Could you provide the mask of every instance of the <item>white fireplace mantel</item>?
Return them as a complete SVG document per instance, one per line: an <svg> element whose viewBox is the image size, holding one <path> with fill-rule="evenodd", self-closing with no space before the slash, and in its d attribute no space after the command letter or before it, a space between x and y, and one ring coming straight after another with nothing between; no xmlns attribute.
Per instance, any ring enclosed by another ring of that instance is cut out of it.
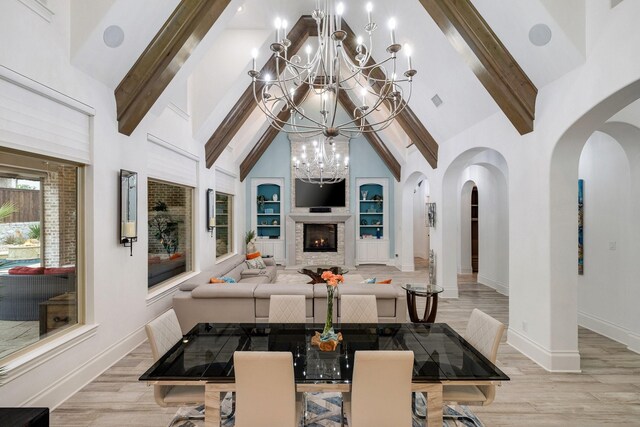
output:
<svg viewBox="0 0 640 427"><path fill-rule="evenodd" d="M287 269L301 267L296 264L296 223L344 223L345 260L344 266L348 268L354 268L355 262L355 232L354 215L345 213L292 213L286 216L286 235L285 233L286 245Z"/></svg>

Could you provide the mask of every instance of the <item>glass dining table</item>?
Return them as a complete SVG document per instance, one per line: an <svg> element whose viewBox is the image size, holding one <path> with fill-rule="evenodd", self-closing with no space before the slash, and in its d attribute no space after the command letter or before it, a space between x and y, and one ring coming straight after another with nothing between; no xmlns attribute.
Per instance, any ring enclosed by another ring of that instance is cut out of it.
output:
<svg viewBox="0 0 640 427"><path fill-rule="evenodd" d="M468 343L447 324L335 324L336 331L342 332L343 340L335 352L323 352L310 345L311 337L318 331L322 331L322 325L305 324L198 324L138 379L151 384L180 385L194 385L203 384L205 388L205 427L220 426L220 394L234 390L233 355L235 351L288 351L293 354L294 370L297 392L348 392L352 381L355 352L361 350L413 350L414 356L412 391L427 393L427 415L425 425L442 426L442 386L446 384L475 385L497 384L510 378Z"/></svg>

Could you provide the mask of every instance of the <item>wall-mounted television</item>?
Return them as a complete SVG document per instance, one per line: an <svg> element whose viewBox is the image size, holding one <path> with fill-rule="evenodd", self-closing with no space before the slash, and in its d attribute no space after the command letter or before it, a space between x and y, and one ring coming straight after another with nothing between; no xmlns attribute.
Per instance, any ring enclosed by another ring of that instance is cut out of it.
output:
<svg viewBox="0 0 640 427"><path fill-rule="evenodd" d="M323 186L316 184L305 183L299 179L295 179L295 207L346 207L345 192L345 187L346 183L344 180L340 182L331 184L323 184Z"/></svg>

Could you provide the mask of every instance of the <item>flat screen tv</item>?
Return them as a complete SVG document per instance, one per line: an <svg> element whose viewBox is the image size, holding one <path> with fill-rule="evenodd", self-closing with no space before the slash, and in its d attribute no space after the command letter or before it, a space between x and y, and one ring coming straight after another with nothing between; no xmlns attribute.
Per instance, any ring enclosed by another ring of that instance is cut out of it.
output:
<svg viewBox="0 0 640 427"><path fill-rule="evenodd" d="M321 187L320 185L306 183L296 178L295 183L295 191L296 207L345 207L345 181L332 184L325 184Z"/></svg>

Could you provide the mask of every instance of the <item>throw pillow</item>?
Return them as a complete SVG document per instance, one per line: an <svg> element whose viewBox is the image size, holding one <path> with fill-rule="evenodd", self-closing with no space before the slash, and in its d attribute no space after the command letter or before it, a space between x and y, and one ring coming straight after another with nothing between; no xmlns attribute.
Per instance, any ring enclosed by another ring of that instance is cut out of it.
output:
<svg viewBox="0 0 640 427"><path fill-rule="evenodd" d="M234 278L226 276L224 276L220 278L220 279L227 283L236 283L236 280Z"/></svg>
<svg viewBox="0 0 640 427"><path fill-rule="evenodd" d="M56 268L45 268L44 271L44 275L66 275L75 273L75 267L58 267Z"/></svg>
<svg viewBox="0 0 640 427"><path fill-rule="evenodd" d="M379 281L375 283L382 284L391 284L392 280L393 279L389 279L381 281Z"/></svg>
<svg viewBox="0 0 640 427"><path fill-rule="evenodd" d="M209 282L213 284L224 283L226 283L225 280L220 279L215 277L211 277Z"/></svg>
<svg viewBox="0 0 640 427"><path fill-rule="evenodd" d="M261 253L258 251L259 252L250 253L246 255L246 259L249 260L256 259L254 258L261 257Z"/></svg>
<svg viewBox="0 0 640 427"><path fill-rule="evenodd" d="M42 267L35 267L17 266L19 267L14 267L8 270L8 274L13 275L40 275L44 274L46 268Z"/></svg>
<svg viewBox="0 0 640 427"><path fill-rule="evenodd" d="M362 283L367 284L371 284L376 283L376 279L375 277L373 278L369 278L365 279Z"/></svg>
<svg viewBox="0 0 640 427"><path fill-rule="evenodd" d="M258 256L258 257L245 261L248 268L251 269L266 269L266 265L263 260L261 256Z"/></svg>
<svg viewBox="0 0 640 427"><path fill-rule="evenodd" d="M170 260L174 260L182 257L182 254L178 253L176 253L172 254L169 258Z"/></svg>

